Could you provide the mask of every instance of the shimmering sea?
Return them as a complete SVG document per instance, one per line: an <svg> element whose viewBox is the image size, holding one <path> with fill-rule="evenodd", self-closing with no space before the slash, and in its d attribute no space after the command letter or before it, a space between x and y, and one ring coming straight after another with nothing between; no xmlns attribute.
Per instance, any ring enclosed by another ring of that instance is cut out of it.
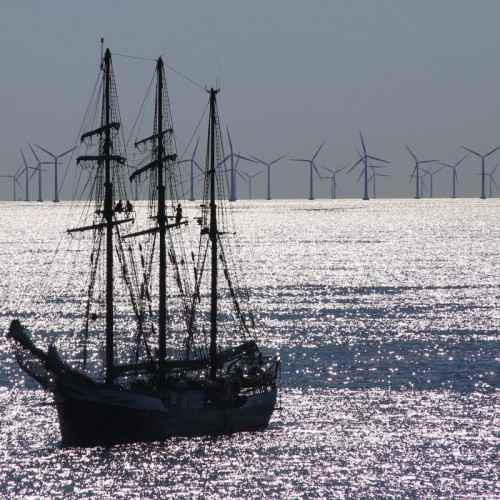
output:
<svg viewBox="0 0 500 500"><path fill-rule="evenodd" d="M71 218L68 203L0 203L0 322L3 339L0 343L0 498L120 498L127 499L186 498L500 498L500 199L428 200L350 200L236 201L233 206L243 266L261 331L260 343L273 353L280 352L283 364L279 405L267 431L214 438L171 439L164 442L79 449L61 447L56 413L51 397L21 373L4 337L11 319L19 316L41 342L57 338L57 325L73 321L69 305L80 304L76 291L67 287L61 275L82 272L72 264L54 266L52 257ZM185 214L194 218L196 203L185 203Z"/></svg>

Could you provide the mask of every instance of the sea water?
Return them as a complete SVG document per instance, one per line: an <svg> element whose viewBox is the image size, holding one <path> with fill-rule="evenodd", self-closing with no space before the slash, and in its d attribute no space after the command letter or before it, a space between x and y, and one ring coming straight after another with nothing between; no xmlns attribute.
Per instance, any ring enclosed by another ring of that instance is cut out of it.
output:
<svg viewBox="0 0 500 500"><path fill-rule="evenodd" d="M5 338L0 345L0 497L5 498L444 498L500 498L500 332L500 201L458 199L454 200L348 200L238 201L232 204L238 232L238 250L258 321L260 344L283 358L279 405L266 431L218 437L176 438L161 442L78 449L61 447L56 413L51 397L20 371ZM57 325L72 321L71 306L78 302L76 290L67 288L61 275L83 271L53 259L70 218L69 204L0 203L0 326L4 334L13 318L20 317L29 329L57 340ZM195 215L196 203L185 203L184 213L191 220Z"/></svg>

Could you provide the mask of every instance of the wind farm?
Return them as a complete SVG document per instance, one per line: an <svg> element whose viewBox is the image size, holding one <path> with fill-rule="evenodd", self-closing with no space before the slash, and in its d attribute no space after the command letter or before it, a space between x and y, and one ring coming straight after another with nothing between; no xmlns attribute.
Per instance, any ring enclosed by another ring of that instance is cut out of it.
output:
<svg viewBox="0 0 500 500"><path fill-rule="evenodd" d="M390 172L390 161L368 154L364 138L360 130L359 135L363 152L356 150L357 161L335 168L325 167L316 163L326 143L322 142L311 157L293 157L286 160L290 153L284 153L269 162L262 159L260 153L250 154L246 156L234 152L231 137L227 128L227 143L229 152L218 167L227 169L230 173L230 201L237 201L237 178L241 179L248 187L248 193L243 197L247 199L260 199L271 200L276 197L273 192L273 183L281 186L283 176L290 180L293 163L306 163L309 167L308 174L308 200L316 200L318 191L322 187L321 198L338 199L341 192L339 185L339 175L343 178L361 165L360 172L356 179L356 183L363 179L363 191L362 200L367 201L378 197L377 190L377 178L386 178L405 175L409 165L397 166L397 172ZM30 187L36 175L39 202L44 200L44 191L47 187L42 176L50 173L42 166L53 166L53 202L59 202L61 186L59 185L60 159L74 151L75 146L57 155L36 144L36 148L50 156L51 160L42 159L29 141L28 146L36 162L31 164L21 148L22 163L14 172L0 175L3 179L12 179L12 200L19 200L19 192L23 192L25 202L30 201ZM459 182L457 168L463 165L468 155L464 155L454 164L438 160L419 159L406 143L404 147L411 156L413 163L409 176L414 185L416 200L423 198L427 188L426 179L428 179L429 197L433 199L436 195L436 184L434 176L444 168L451 169L451 199L457 198ZM204 171L196 157L200 141L198 137L190 154L178 160L179 168L187 169L187 182L182 189L188 201L194 201L200 198ZM476 173L469 165L469 170L473 176L481 176L479 198L487 199L487 188L490 199L496 184L494 177L496 166L491 172L487 172L486 159L500 153L500 145L483 155L469 148L459 146L475 156L481 158L481 171ZM259 183L257 178L263 171L252 173L241 171L240 161L247 161L251 165L265 165L266 174ZM131 188L135 199L140 199L140 187L136 178ZM302 169L294 173L297 178L296 182L304 184ZM329 179L328 186L315 185L315 180L322 180ZM441 182L438 196L445 197L446 189ZM390 197L401 198L405 197L391 191L390 195L385 194L385 198ZM422 167L433 164L441 166L437 168ZM68 161L63 179L71 166ZM278 198L288 199L282 193ZM134 167L140 167L142 159ZM325 173L320 175L319 166ZM347 181L341 180L344 187ZM91 182L89 177L87 184Z"/></svg>

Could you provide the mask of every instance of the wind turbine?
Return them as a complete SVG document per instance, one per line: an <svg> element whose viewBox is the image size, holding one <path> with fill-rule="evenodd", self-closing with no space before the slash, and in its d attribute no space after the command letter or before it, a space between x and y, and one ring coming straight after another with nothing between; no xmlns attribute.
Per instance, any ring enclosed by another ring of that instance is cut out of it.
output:
<svg viewBox="0 0 500 500"><path fill-rule="evenodd" d="M335 169L335 170L327 168L328 167L320 166L320 167L328 171L332 174L331 176L327 176L327 178L331 179L331 197L332 199L336 199L336 192L338 188L338 185L336 181L336 175L341 171L347 167L349 165L343 165L345 166Z"/></svg>
<svg viewBox="0 0 500 500"><path fill-rule="evenodd" d="M486 174L489 178L489 197L492 198L492 184L494 184L498 189L498 187L493 177L493 175L495 171L500 164L500 163L497 163L497 164L490 174Z"/></svg>
<svg viewBox="0 0 500 500"><path fill-rule="evenodd" d="M16 190L16 183L22 190L22 187L18 180L21 175L22 175L23 171L20 172L22 166L22 162L21 164L14 175L0 175L0 177L7 178L12 178L13 180L13 201L17 201Z"/></svg>
<svg viewBox="0 0 500 500"><path fill-rule="evenodd" d="M456 172L456 168L467 156L468 155L464 155L460 160L453 165L446 164L441 162L438 162L442 165L453 169L452 186L452 198L456 198L456 184L458 184L458 176Z"/></svg>
<svg viewBox="0 0 500 500"><path fill-rule="evenodd" d="M321 180L322 180L322 178L314 162L314 161L318 154L324 144L324 142L323 142L318 149L314 155L311 160L307 159L291 159L291 161L295 161L306 162L310 164L310 193L309 200L314 200L313 185L313 169Z"/></svg>
<svg viewBox="0 0 500 500"><path fill-rule="evenodd" d="M386 174L378 174L375 169L375 168L379 168L381 166L375 166L371 165L371 161L369 166L372 170L372 174L370 178L369 177L369 182L373 181L373 199L376 199L376 178L377 176L382 177L387 177L390 175Z"/></svg>
<svg viewBox="0 0 500 500"><path fill-rule="evenodd" d="M242 171L242 174L246 176L248 180L249 188L249 198L251 201L252 197L252 179L257 176L259 175L264 171L261 171L255 174L251 175L247 174L247 173Z"/></svg>
<svg viewBox="0 0 500 500"><path fill-rule="evenodd" d="M61 154L56 156L47 150L38 145L34 145L39 148L54 159L54 196L54 202L60 202L59 197L58 174L58 159L73 151L77 147L74 147L65 152Z"/></svg>
<svg viewBox="0 0 500 500"><path fill-rule="evenodd" d="M368 167L369 169L368 160L371 159L387 163L391 163L385 160L368 155L366 149L364 141L360 130L359 132L364 153L363 157L360 153L360 159L349 169L347 173L350 173L359 163L363 162L364 166L364 170L360 175L359 179L364 172L364 195L363 200L369 200L368 193Z"/></svg>
<svg viewBox="0 0 500 500"><path fill-rule="evenodd" d="M191 159L185 159L178 162L181 163L185 163L190 162L190 197L189 201L195 201L194 194L194 167L196 167L200 172L204 173L204 171L198 164L195 159L196 152L200 138L198 137Z"/></svg>
<svg viewBox="0 0 500 500"><path fill-rule="evenodd" d="M229 201L237 201L236 188L236 169L237 161L235 164L234 159L235 158L243 159L255 163L255 161L249 158L240 155L233 152L233 148L231 138L229 132L228 127L226 127L229 142L230 150L230 154L220 162L222 163L230 158L231 160L230 190L230 194Z"/></svg>
<svg viewBox="0 0 500 500"><path fill-rule="evenodd" d="M29 182L33 176L37 169L33 167L28 166L23 152L22 149L20 149L23 161L25 167L20 174L20 176L23 172L25 175L25 201L30 201L29 198ZM30 169L34 171L30 177L29 172L29 171Z"/></svg>
<svg viewBox="0 0 500 500"><path fill-rule="evenodd" d="M430 177L430 198L433 198L433 176L441 170L442 170L443 167L441 167L439 168L433 172L423 169L425 173L422 177L422 180L425 175L429 175Z"/></svg>
<svg viewBox="0 0 500 500"><path fill-rule="evenodd" d="M481 158L482 159L481 180L481 199L486 199L485 192L485 158L487 157L499 149L500 149L500 145L492 150L486 154L482 155L479 153L463 146L460 146L464 149Z"/></svg>
<svg viewBox="0 0 500 500"><path fill-rule="evenodd" d="M49 164L52 162L41 162L40 160L33 149L33 147L28 143L30 148L38 163L37 164L36 170L38 170L38 202L42 202L43 201L42 194L42 170L41 165L45 164Z"/></svg>
<svg viewBox="0 0 500 500"><path fill-rule="evenodd" d="M270 168L273 164L277 162L286 156L287 155L283 155L281 156L270 163L267 163L258 158L254 156L251 157L253 158L262 164L267 166L267 200L271 200L271 191L270 172Z"/></svg>
<svg viewBox="0 0 500 500"><path fill-rule="evenodd" d="M413 170L411 175L411 179L415 178L416 182L416 194L415 199L420 199L420 194L419 190L420 186L419 179L420 178L419 173L419 165L425 163L430 163L438 161L436 160L423 160L419 161L415 155L406 144L405 146L415 161L415 166Z"/></svg>

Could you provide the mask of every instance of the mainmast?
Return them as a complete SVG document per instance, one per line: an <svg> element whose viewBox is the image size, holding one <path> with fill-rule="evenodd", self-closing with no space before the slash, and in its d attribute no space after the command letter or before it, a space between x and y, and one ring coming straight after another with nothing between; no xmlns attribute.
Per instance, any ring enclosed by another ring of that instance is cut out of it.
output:
<svg viewBox="0 0 500 500"><path fill-rule="evenodd" d="M106 363L105 382L110 385L113 381L114 375L114 329L113 306L113 193L113 188L111 178L111 151L112 147L111 138L111 130L110 126L111 120L110 95L111 91L111 52L106 48L104 59L104 107L105 117L104 152L105 168L104 199L104 211L103 215L106 223L106 329Z"/></svg>
<svg viewBox="0 0 500 500"><path fill-rule="evenodd" d="M167 322L166 305L166 228L164 171L163 164L164 160L163 121L163 91L164 69L162 58L160 57L157 62L157 131L158 135L157 150L157 157L158 161L157 170L157 186L158 196L157 219L160 239L159 244L159 327L158 358L160 377L162 380L165 374L166 354L166 326Z"/></svg>
<svg viewBox="0 0 500 500"><path fill-rule="evenodd" d="M155 127L153 135L136 143L135 146L148 142L153 143L153 157L152 161L132 174L130 180L148 170L156 170L157 186L157 208L155 216L157 223L157 227L129 235L132 236L140 234L159 233L159 293L158 316L159 323L158 330L158 365L160 380L164 378L166 371L167 304L166 268L167 264L166 234L169 227L167 220L166 210L165 179L166 167L167 162L174 162L177 158L177 154L167 152L165 146L165 135L174 133L172 128L164 128L164 108L168 103L165 94L165 87L164 64L161 57L157 61L156 71L157 77Z"/></svg>
<svg viewBox="0 0 500 500"><path fill-rule="evenodd" d="M218 267L217 248L218 229L217 226L217 207L215 201L215 183L216 185L215 171L216 167L215 162L215 139L217 132L216 107L216 95L219 90L210 89L210 126L209 133L210 155L210 168L209 172L210 184L210 219L209 236L211 243L211 318L210 341L210 379L215 381L217 370L217 325L218 313L217 290Z"/></svg>

